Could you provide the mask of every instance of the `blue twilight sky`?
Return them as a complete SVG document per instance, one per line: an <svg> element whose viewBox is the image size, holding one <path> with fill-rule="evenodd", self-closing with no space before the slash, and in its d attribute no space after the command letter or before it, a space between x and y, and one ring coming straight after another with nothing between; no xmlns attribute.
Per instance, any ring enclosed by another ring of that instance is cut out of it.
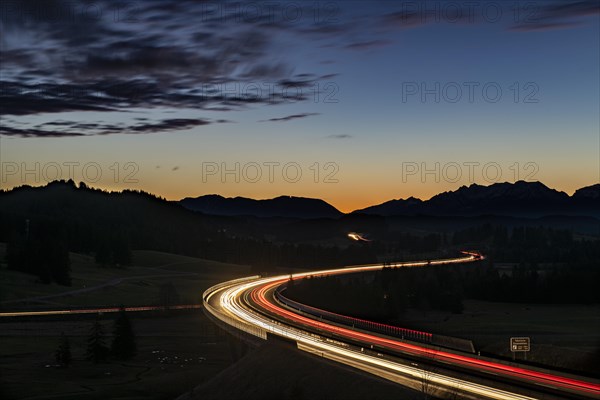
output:
<svg viewBox="0 0 600 400"><path fill-rule="evenodd" d="M266 198L284 194L323 198L345 211L409 195L423 198L470 183L488 184L501 181L540 180L549 186L569 193L600 180L600 4L598 0L496 1L257 1L239 2L149 1L139 2L5 1L0 8L0 136L1 188L43 183L59 176L109 189L136 188L172 199L211 193Z"/></svg>

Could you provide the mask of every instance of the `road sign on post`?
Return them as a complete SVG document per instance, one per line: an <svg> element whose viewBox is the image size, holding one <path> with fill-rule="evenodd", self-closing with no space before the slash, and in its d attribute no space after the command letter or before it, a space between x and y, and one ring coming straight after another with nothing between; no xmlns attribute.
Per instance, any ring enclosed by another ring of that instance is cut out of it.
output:
<svg viewBox="0 0 600 400"><path fill-rule="evenodd" d="M511 337L510 339L510 343L511 351L514 352L529 352L530 350L530 338L528 337Z"/></svg>
<svg viewBox="0 0 600 400"><path fill-rule="evenodd" d="M527 354L530 350L530 338L528 337L511 337L510 340L510 349L513 354L513 361L515 358L515 353L518 352L524 352L525 354L525 361L527 358Z"/></svg>

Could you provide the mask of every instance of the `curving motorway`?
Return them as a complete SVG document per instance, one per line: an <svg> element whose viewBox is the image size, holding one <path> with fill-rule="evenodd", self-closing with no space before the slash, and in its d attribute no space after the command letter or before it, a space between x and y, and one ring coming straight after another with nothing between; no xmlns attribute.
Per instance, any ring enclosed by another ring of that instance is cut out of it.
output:
<svg viewBox="0 0 600 400"><path fill-rule="evenodd" d="M600 399L600 383L594 380L477 356L472 353L443 348L431 344L431 334L384 325L362 320L352 321L350 317L332 318L331 313L287 301L281 293L289 279L299 279L309 276L336 275L381 270L384 264L359 266L271 277L256 276L225 282L210 288L203 294L204 306L209 315L230 327L265 340L272 339L284 340L295 343L299 349L336 361L435 396L450 398L515 400L534 399ZM437 260L397 263L392 266L398 267L418 267L475 262L483 258L477 253L465 252L463 257Z"/></svg>

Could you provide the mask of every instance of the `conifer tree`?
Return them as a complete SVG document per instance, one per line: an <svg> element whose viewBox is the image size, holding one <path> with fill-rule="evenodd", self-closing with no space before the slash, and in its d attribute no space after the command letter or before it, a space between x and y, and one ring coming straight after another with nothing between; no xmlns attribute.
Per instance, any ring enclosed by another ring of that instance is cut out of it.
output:
<svg viewBox="0 0 600 400"><path fill-rule="evenodd" d="M124 308L121 308L115 321L113 343L112 341L111 350L112 354L117 358L123 360L127 360L133 358L136 354L137 350L136 346L135 337L130 320Z"/></svg>
<svg viewBox="0 0 600 400"><path fill-rule="evenodd" d="M66 368L70 365L72 360L70 347L70 343L68 337L62 332L59 346L56 351L55 356L57 363L61 366Z"/></svg>
<svg viewBox="0 0 600 400"><path fill-rule="evenodd" d="M106 360L109 350L104 341L104 332L100 322L97 318L93 325L88 338L87 351L86 358L94 363L98 363Z"/></svg>

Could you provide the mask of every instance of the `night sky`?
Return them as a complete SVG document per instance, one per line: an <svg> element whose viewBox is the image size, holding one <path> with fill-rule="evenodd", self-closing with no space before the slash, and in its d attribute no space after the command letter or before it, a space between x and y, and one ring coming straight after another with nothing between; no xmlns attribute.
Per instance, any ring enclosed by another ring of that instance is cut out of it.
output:
<svg viewBox="0 0 600 400"><path fill-rule="evenodd" d="M209 194L270 198L281 194L323 198L345 212L391 199L413 196L424 198L474 182L482 184L520 179L537 180L567 193L599 181L600 135L600 7L598 1L381 1L231 2L143 1L131 2L3 1L0 7L1 95L0 157L2 164L1 189L24 184L43 184L49 176L70 177L104 189L139 188L170 199ZM424 168L435 172L422 175Z"/></svg>

